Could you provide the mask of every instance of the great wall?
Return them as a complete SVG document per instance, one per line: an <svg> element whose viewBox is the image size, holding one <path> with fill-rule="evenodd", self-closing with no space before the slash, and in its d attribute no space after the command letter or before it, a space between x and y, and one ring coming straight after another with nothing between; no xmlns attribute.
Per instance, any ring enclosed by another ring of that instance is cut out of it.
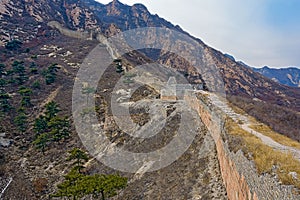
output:
<svg viewBox="0 0 300 200"><path fill-rule="evenodd" d="M260 199L264 200L275 199L299 199L300 197L292 192L292 187L288 186L280 185L277 180L267 174L265 175L259 175L253 162L247 159L244 155L242 151L235 152L231 151L226 140L225 141L223 136L228 134L224 126L226 118L228 114L218 107L218 106L206 101L202 98L199 98L199 94L204 92L189 90L184 94L184 99L190 107L197 111L203 122L206 126L214 140L217 150L217 155L219 162L222 178L226 188L228 199L235 200L256 200ZM48 25L59 30L62 34L79 39L89 39L93 38L93 34L86 32L80 32L68 30L56 22L50 22ZM105 37L100 34L94 37L100 42L106 46L113 58L117 57L113 50L109 45ZM166 100L174 101L177 98L167 95L161 99Z"/></svg>
<svg viewBox="0 0 300 200"><path fill-rule="evenodd" d="M199 98L199 94L209 95L211 94L199 91L188 91L184 98L189 105L198 112L203 122L206 126L214 139L216 145L222 177L227 191L227 195L229 199L249 200L266 199L299 199L298 195L293 194L291 187L279 185L275 179L267 175L265 176L258 175L253 162L249 161L244 155L242 151L239 151L235 153L230 150L226 141L223 140L223 135L228 134L224 126L225 120L228 115L215 105L211 104L203 98Z"/></svg>

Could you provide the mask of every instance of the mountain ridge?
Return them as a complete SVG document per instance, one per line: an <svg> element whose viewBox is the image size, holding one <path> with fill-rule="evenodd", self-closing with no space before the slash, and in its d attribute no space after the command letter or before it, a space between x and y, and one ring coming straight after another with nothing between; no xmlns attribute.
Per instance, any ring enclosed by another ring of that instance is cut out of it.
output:
<svg viewBox="0 0 300 200"><path fill-rule="evenodd" d="M250 66L246 64L242 61L236 61L236 59L232 55L225 53L224 52L224 56L232 60L233 61L238 63L248 68L250 68L254 71L259 73L268 78L276 82L287 86L294 87L300 87L300 77L299 79L300 69L297 67L291 67L293 66L285 67L270 67L266 66L262 67L256 67Z"/></svg>
<svg viewBox="0 0 300 200"><path fill-rule="evenodd" d="M256 98L276 104L280 104L300 111L300 92L296 90L286 88L285 86L278 84L251 70L223 55L223 53L208 46L198 39L190 35L179 27L161 18L157 15L152 15L148 10L144 10L145 7L140 5L130 6L123 4L117 0L105 5L97 3L92 0L85 1L81 0L56 0L58 1L41 0L29 1L22 0L13 4L19 9L10 10L10 15L20 19L25 18L24 25L16 27L16 21L12 21L12 17L8 18L2 13L2 18L11 23L6 26L9 30L2 29L1 39L2 43L7 42L11 35L17 35L20 40L25 41L29 41L35 38L40 26L48 26L44 23L51 21L57 21L64 25L68 28L81 31L86 30L91 30L98 31L109 37L119 32L144 27L163 27L178 31L192 38L202 46L206 55L212 58L212 62L219 69L224 81L227 94L242 95L253 98ZM184 61L176 59L178 62L173 64L175 68L183 68L187 70L187 73L199 75L196 70L191 70L194 66L180 66ZM170 63L171 57L174 61L174 56L168 57L164 52L160 52L157 61L161 64L165 64ZM6 7L7 9L11 6L8 2ZM155 40L155 35L151 36L147 35ZM22 32L18 36L15 32ZM36 29L36 33L31 32ZM163 41L166 43L171 41ZM4 4L2 3L2 9ZM17 14L15 10L18 10Z"/></svg>
<svg viewBox="0 0 300 200"><path fill-rule="evenodd" d="M296 89L278 84L223 55L223 53L210 47L173 24L151 13L141 5L127 6L116 0L106 5L90 0L5 0L0 2L0 35L2 43L0 48L1 76L0 84L1 100L0 140L10 141L5 147L0 146L0 176L13 177L13 181L5 192L4 199L46 199L57 190L56 186L63 181L66 173L72 169L72 161L66 161L69 151L74 148L87 149L75 130L72 114L72 93L77 74L85 59L96 46L100 48L99 60L106 62L108 58L107 45L94 35L100 34L104 40L118 33L136 28L159 27L172 29L191 38L201 49L200 61L203 66L212 66L218 69L225 84L225 88L229 102L237 105L271 127L295 140L299 140L298 133L299 128L300 93ZM148 152L166 145L178 131L181 118L177 103L160 101L160 94L154 87L146 86L141 87L130 96L131 84L136 74L127 72L141 65L157 62L154 73L143 76L137 75L139 79L149 75L149 79L162 72L157 66L165 65L169 71L178 72L191 83L198 84L216 80L216 75L210 72L207 77L197 71L198 66L194 66L181 57L171 52L148 48L150 49L134 50L121 56L109 65L95 88L89 88L87 84L82 84L83 102L88 106L89 98L95 98L96 115L100 125L91 128L104 127L106 137L116 146L124 146L133 152ZM156 172L150 172L145 176L138 174L120 173L131 181L117 198L122 199L219 199L226 199L227 195L222 179L215 144L205 125L200 121L187 120L190 126L199 131L191 147L173 164ZM167 116L166 127L156 136L146 140L142 138L133 138L121 129L113 118L111 107L112 95L116 95L118 103L129 107L132 111L126 120L132 119L139 129L152 120L149 104L154 100L157 113ZM34 141L45 133L35 131L37 119L42 120L47 117L44 106L52 101L57 104L62 111L56 117L66 117L72 126L70 136L58 141L48 141L47 145L40 152ZM82 171L87 174L111 174L119 172L91 158ZM191 51L181 38L177 38L178 45L176 50L183 52L187 56L192 56ZM148 32L145 37L160 41L162 45L168 46L173 40L159 40L161 35ZM91 108L87 107L76 119L89 119ZM114 91L115 86L121 78L126 78L124 82L125 90ZM213 115L204 115L205 119L214 120ZM68 35L61 32L59 28L72 33ZM134 35L131 39L135 41L142 38ZM233 142L234 146L240 141L238 136ZM101 144L103 140L98 140L92 145ZM97 94L90 95L91 91ZM123 69L119 68L121 62ZM223 127L223 123L217 123Z"/></svg>
<svg viewBox="0 0 300 200"><path fill-rule="evenodd" d="M254 71L258 72L267 77L279 83L293 87L300 87L300 69L295 67L279 68L271 68L267 66L265 66L261 68L253 68Z"/></svg>

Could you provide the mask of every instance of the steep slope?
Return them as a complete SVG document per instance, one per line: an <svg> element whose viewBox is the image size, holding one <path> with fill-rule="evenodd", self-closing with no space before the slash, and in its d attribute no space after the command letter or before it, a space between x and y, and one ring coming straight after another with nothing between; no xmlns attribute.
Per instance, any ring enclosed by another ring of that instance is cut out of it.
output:
<svg viewBox="0 0 300 200"><path fill-rule="evenodd" d="M52 100L58 103L64 115L71 116L71 110L72 88L77 71L84 58L98 42L94 40L81 40L67 37L60 34L55 29L45 29L46 36L38 39L39 43L34 42L35 46L31 47L29 52L23 52L23 46L15 51L10 51L9 58L3 62L7 66L4 71L8 71L14 60L24 61L25 69L23 76L29 76L24 83L7 83L2 89L15 96L10 101L13 108L1 121L1 131L6 132L5 137L12 142L6 147L0 146L1 167L0 184L1 191L11 178L12 180L2 197L2 199L46 199L57 190L56 185L62 182L66 173L71 169L72 163L66 160L69 150L75 147L84 148L77 134L73 129L70 137L47 146L44 153L38 150L32 142L37 136L33 128L34 121L43 111L42 106ZM166 199L180 198L185 199L199 198L216 199L226 199L226 192L220 175L220 171L213 140L201 122L191 120L190 127L199 129L199 133L188 150L175 162L171 165L158 171L145 174L121 173L121 175L130 178L128 185L116 199L139 199L143 198ZM104 121L107 128L106 133L111 142L119 146L125 143L133 152L142 152L159 148L170 141L177 129L180 112L172 102L158 106L166 110L168 117L167 125L158 135L147 140L143 139L133 140L115 125L110 115L106 111L115 82L119 80L120 76L113 67L109 67L99 84L97 98L100 102L96 104L99 109L99 119ZM19 110L21 97L18 93L18 88L22 86L32 89L31 99L32 106L24 108L28 119L25 123L26 127L24 131L19 131L13 121ZM85 173L90 174L99 173L103 174L120 173L96 161L91 159L86 166ZM141 64L150 60L134 51L131 55L127 55L128 59L122 58L124 65L130 65ZM147 109L132 107L134 113L131 117L141 126L147 123ZM48 66L54 63L58 63L57 75L53 83L49 84L45 83L45 78L44 74ZM143 89L135 94L133 98L141 99L145 94L157 98L157 94L152 90ZM40 87L36 88L32 86L33 80L40 82ZM32 62L37 66L37 72L32 74ZM6 81L11 77L2 76ZM105 60L106 54L101 54ZM6 50L1 49L4 54Z"/></svg>
<svg viewBox="0 0 300 200"><path fill-rule="evenodd" d="M84 148L73 126L70 137L47 146L44 153L37 150L32 143L37 137L33 128L34 120L45 111L43 105L52 100L58 103L62 112L62 116L66 115L72 123L71 106L72 89L75 77L79 67L83 60L98 43L92 36L89 41L66 37L46 24L51 21L56 21L70 29L80 31L89 31L110 36L118 32L140 27L166 27L187 35L181 28L155 15L151 15L143 5L137 4L131 7L123 4L116 0L106 6L91 0L2 0L0 4L0 33L1 37L0 60L5 65L0 88L5 92L1 97L8 101L12 106L11 110L1 113L1 136L0 141L9 141L9 145L0 145L0 169L1 179L14 178L5 194L4 199L45 199L56 190L55 186L63 180L63 175L70 170L72 163L66 161L67 152L74 147ZM120 194L119 199L161 198L165 199L179 197L183 199L199 198L208 199L221 199L226 198L215 151L215 147L205 127L200 123L199 128L199 134L192 145L180 159L165 169L142 176L124 173L131 181L126 189ZM220 71L224 81L227 93L244 96L251 100L255 97L265 101L291 108L299 111L300 100L299 91L275 83L227 58L221 53L205 45L201 40L191 37L196 42L204 48L204 58L210 58L203 61L203 65L215 65ZM203 83L202 75L196 71L195 67L176 55L158 50L147 49L139 52L135 51L122 57L125 67L129 68L154 61L167 65L180 71L193 83ZM115 145L120 145L131 139L115 125L105 106L110 102L112 87L120 77L114 67L110 67L100 82L97 95L99 120L104 122L108 126L107 135ZM178 122L178 115L173 118L169 118L169 126L160 134L166 138L151 138L154 142L146 140L133 140L133 150L143 151L147 144L153 149L162 143L169 141L176 129ZM95 161L90 161L87 165L86 173L118 173ZM138 123L143 125L148 121L146 109L137 109L136 116L130 116ZM22 96L23 87L32 89L30 96L32 105L23 108L22 100L28 100L28 96ZM54 82L50 84L46 83L49 77L49 70L56 62L58 66ZM149 90L143 89L137 94L137 100L147 94L155 99L158 95L154 89ZM176 113L172 104L166 106L168 114ZM23 62L25 70L16 67L21 67L13 61ZM28 119L20 122L25 115ZM165 45L171 40L164 40ZM213 75L210 80L214 79Z"/></svg>
<svg viewBox="0 0 300 200"><path fill-rule="evenodd" d="M147 9L142 4L136 4L132 6L125 5L116 0L106 5L89 1L76 1L72 0L60 1L40 1L31 2L19 1L14 4L13 9L8 9L12 7L9 1L1 1L2 20L6 23L1 23L2 27L2 34L1 39L3 43L11 38L18 38L24 42L36 37L41 25L45 25L45 23L53 20L57 21L72 29L81 30L90 30L99 31L107 35L111 35L121 31L142 27L165 27L189 35L180 28L155 15L151 15ZM254 72L240 64L225 56L220 52L213 49L207 46L198 39L194 38L205 50L204 55L211 58L206 64L215 64L220 71L225 85L226 92L229 94L249 96L247 97L256 98L276 104L280 104L293 109L300 110L300 92L275 83ZM190 74L197 74L196 70L189 70L195 66L190 66L181 59L175 59L176 55L168 55L168 52L161 52L158 49L155 53L143 51L147 56L164 64L168 64L172 63L172 67L185 71ZM19 21L25 19L24 23L20 25ZM155 35L147 35L155 40ZM173 41L162 41L167 44ZM43 4L47 6L40 6Z"/></svg>
<svg viewBox="0 0 300 200"><path fill-rule="evenodd" d="M226 92L231 95L240 95L252 98L256 98L275 104L283 105L289 108L300 110L300 91L289 88L273 82L257 73L256 73L249 69L225 56L220 52L213 49L204 44L201 40L191 37L194 39L203 47L205 56L212 59L209 61L205 61L204 65L215 64L219 70L224 80ZM175 26L156 15L151 15L144 6L138 4L131 7L123 4L117 1L113 1L113 2L96 11L97 16L106 24L114 24L122 31L142 27L166 27L180 32L189 35L177 26ZM147 56L160 63L168 65L192 76L196 76L200 80L202 75L198 73L193 66L177 56L167 52L162 52L158 50L144 51ZM146 36L158 41L157 35L153 34ZM164 40L163 43L168 44L173 41Z"/></svg>

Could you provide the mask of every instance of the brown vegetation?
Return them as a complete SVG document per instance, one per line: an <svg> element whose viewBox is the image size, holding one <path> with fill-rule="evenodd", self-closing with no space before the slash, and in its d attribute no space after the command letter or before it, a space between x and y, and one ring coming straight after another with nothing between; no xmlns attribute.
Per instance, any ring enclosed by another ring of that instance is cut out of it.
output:
<svg viewBox="0 0 300 200"><path fill-rule="evenodd" d="M300 141L300 137L299 133L300 127L300 113L286 108L284 107L268 103L263 101L255 100L249 98L234 96L229 96L228 99L232 104L240 108L250 115L254 117L259 121L267 125L275 131L295 140Z"/></svg>
<svg viewBox="0 0 300 200"><path fill-rule="evenodd" d="M258 138L255 136L239 127L236 123L229 119L227 119L225 127L229 134L229 144L231 149L236 150L241 149L249 159L253 159L256 167L259 174L266 173L272 173L276 169L275 173L277 174L281 182L286 185L294 185L298 188L300 188L300 180L293 178L290 172L295 172L300 175L300 162L294 158L291 154L287 154L279 151L277 151L266 145Z"/></svg>

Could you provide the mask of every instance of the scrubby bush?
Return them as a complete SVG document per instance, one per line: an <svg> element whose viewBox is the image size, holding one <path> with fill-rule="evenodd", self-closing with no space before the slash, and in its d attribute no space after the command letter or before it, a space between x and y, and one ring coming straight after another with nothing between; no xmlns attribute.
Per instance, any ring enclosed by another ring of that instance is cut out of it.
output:
<svg viewBox="0 0 300 200"><path fill-rule="evenodd" d="M58 142L65 138L69 137L70 131L70 127L69 120L65 117L61 117L57 116L57 114L60 110L57 104L56 103L51 101L45 106L46 112L45 110L45 115L41 115L35 120L33 128L36 134L36 138L33 142L37 149L39 149L44 153L46 147L50 144L56 142Z"/></svg>
<svg viewBox="0 0 300 200"><path fill-rule="evenodd" d="M55 82L57 74L56 73L59 68L57 65L58 64L53 64L51 65L47 68L48 69L43 71L43 76L45 77L45 81L47 85L49 85Z"/></svg>
<svg viewBox="0 0 300 200"><path fill-rule="evenodd" d="M51 196L56 197L65 197L69 198L76 199L82 198L89 195L93 195L95 198L99 198L101 195L101 199L104 200L115 195L116 195L117 191L125 187L126 187L128 179L126 177L122 177L118 175L108 175L102 174L86 175L81 173L79 169L82 169L84 163L88 161L88 157L85 152L78 148L75 148L69 151L69 156L66 160L74 160L73 167L69 173L65 177L65 181L57 185L58 191Z"/></svg>
<svg viewBox="0 0 300 200"><path fill-rule="evenodd" d="M12 40L8 42L7 42L5 46L6 49L11 50L16 50L20 48L21 48L22 42L18 40Z"/></svg>
<svg viewBox="0 0 300 200"><path fill-rule="evenodd" d="M259 121L269 126L275 131L295 140L300 141L300 137L299 133L300 127L300 114L297 112L284 107L273 104L268 103L263 101L255 100L248 98L236 96L229 96L228 99L232 104L240 108L250 115L254 117Z"/></svg>

